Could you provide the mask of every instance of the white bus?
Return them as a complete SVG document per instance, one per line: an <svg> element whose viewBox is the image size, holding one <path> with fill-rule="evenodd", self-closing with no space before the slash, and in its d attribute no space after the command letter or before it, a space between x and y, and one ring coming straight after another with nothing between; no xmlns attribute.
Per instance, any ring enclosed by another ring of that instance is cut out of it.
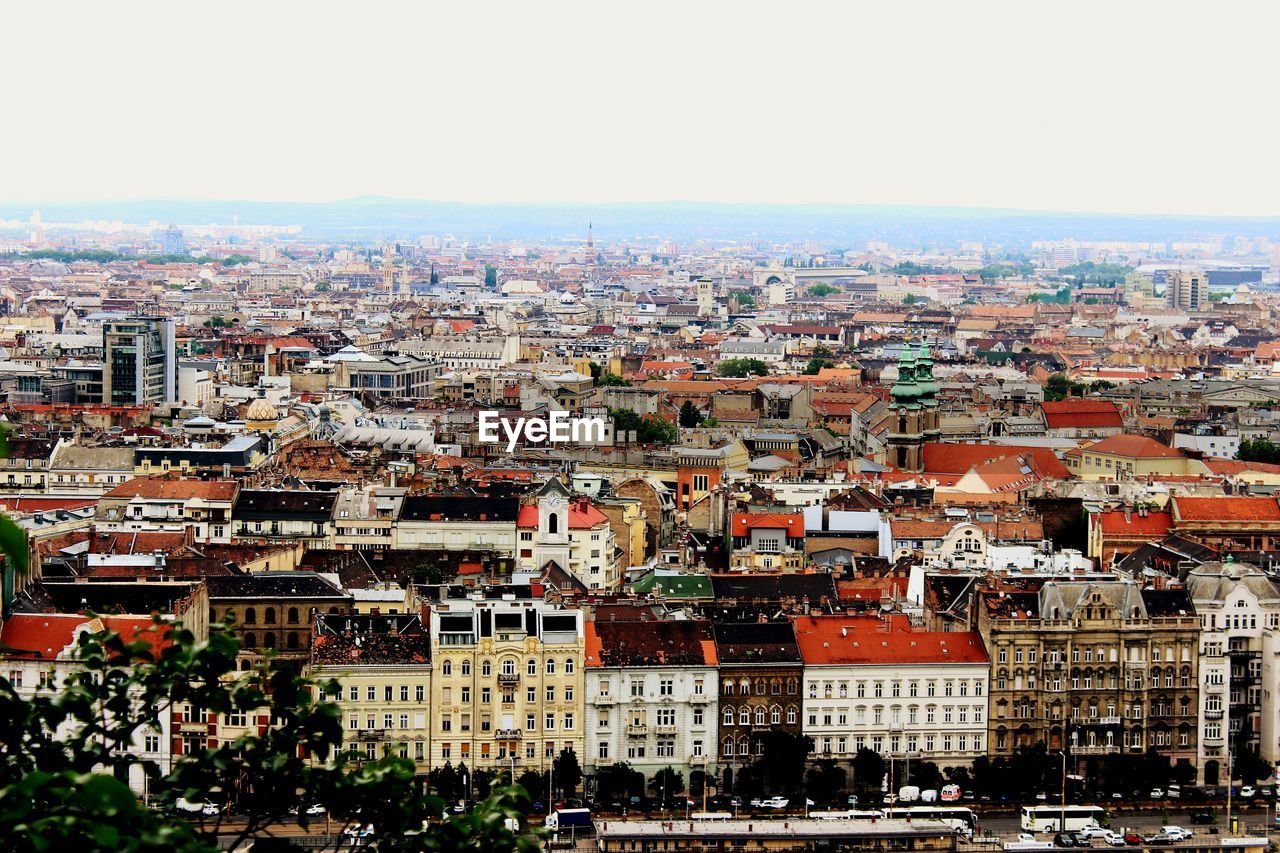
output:
<svg viewBox="0 0 1280 853"><path fill-rule="evenodd" d="M1038 805L1036 806L1023 806L1021 812L1021 829L1031 832L1048 832L1077 831L1092 825L1102 825L1105 815L1105 810L1099 806L1077 805L1058 806L1050 805Z"/></svg>
<svg viewBox="0 0 1280 853"><path fill-rule="evenodd" d="M958 832L966 836L971 836L977 829L977 814L970 808L945 805L936 806L918 806L899 808L894 808L892 813L894 818L909 818L915 820L937 819L947 823Z"/></svg>

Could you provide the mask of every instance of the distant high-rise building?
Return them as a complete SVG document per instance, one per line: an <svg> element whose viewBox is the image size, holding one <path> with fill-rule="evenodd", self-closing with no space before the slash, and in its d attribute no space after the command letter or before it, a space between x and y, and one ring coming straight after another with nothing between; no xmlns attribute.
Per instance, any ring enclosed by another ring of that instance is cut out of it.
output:
<svg viewBox="0 0 1280 853"><path fill-rule="evenodd" d="M140 316L110 320L103 323L104 370L103 375L103 402L110 405L151 405L177 400L174 321L168 318Z"/></svg>
<svg viewBox="0 0 1280 853"><path fill-rule="evenodd" d="M165 254L184 254L186 250L185 238L183 231L175 226L171 225L161 234L162 252Z"/></svg>
<svg viewBox="0 0 1280 853"><path fill-rule="evenodd" d="M1209 301L1207 275L1202 271L1170 270L1165 277L1167 306L1171 308L1188 311L1202 311Z"/></svg>

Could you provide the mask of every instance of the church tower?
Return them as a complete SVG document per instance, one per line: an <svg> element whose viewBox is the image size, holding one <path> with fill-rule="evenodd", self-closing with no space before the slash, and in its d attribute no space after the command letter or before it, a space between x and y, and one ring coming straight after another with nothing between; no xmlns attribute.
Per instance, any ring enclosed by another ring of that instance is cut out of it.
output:
<svg viewBox="0 0 1280 853"><path fill-rule="evenodd" d="M697 293L698 311L699 315L704 317L713 315L715 312L714 289L714 281L709 277L702 277L697 280Z"/></svg>
<svg viewBox="0 0 1280 853"><path fill-rule="evenodd" d="M917 381L917 361L908 342L904 348L898 364L898 379L892 387L890 408L891 414L888 438L888 463L902 471L919 472L923 470L922 447L925 440L924 409L921 400L921 389Z"/></svg>
<svg viewBox="0 0 1280 853"><path fill-rule="evenodd" d="M559 479L551 478L540 491L537 499L538 513L538 525L535 543L535 569L540 572L548 562L554 562L565 572L570 572L570 557L571 545L569 523L570 514L569 493Z"/></svg>
<svg viewBox="0 0 1280 853"><path fill-rule="evenodd" d="M588 228L588 237L585 249L586 263L590 265L595 265L597 261L597 255L594 244L593 233L593 223L589 221Z"/></svg>
<svg viewBox="0 0 1280 853"><path fill-rule="evenodd" d="M383 250L382 270L383 288L384 292L389 296L393 295L395 291L394 281L395 279L395 269L391 251L391 247L390 243L385 243Z"/></svg>
<svg viewBox="0 0 1280 853"><path fill-rule="evenodd" d="M924 442L938 442L941 438L939 418L939 406L937 397L940 387L933 375L933 361L928 344L923 342L916 358L916 381L920 391L920 400L922 411Z"/></svg>

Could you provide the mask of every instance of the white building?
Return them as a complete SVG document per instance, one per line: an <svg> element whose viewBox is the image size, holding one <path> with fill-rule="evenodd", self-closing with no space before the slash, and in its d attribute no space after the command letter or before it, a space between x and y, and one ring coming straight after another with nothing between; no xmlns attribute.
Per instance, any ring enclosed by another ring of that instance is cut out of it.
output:
<svg viewBox="0 0 1280 853"><path fill-rule="evenodd" d="M886 756L908 757L935 762L940 768L967 765L986 752L989 659L980 635L975 632L930 632L910 630L905 623L884 622L875 617L825 615L796 618L795 633L804 663L802 731L815 740L814 757L852 758L859 748L866 747Z"/></svg>
<svg viewBox="0 0 1280 853"><path fill-rule="evenodd" d="M1200 732L1197 766L1205 785L1226 784L1226 750L1229 744L1258 750L1261 757L1275 766L1280 763L1280 661L1276 643L1280 632L1280 582L1250 564L1211 562L1190 571L1186 583L1201 622L1200 677Z"/></svg>
<svg viewBox="0 0 1280 853"><path fill-rule="evenodd" d="M584 762L588 775L614 763L625 762L648 778L668 765L688 777L699 771L714 775L717 716L718 674L714 640L709 623L688 621L586 623L586 738Z"/></svg>
<svg viewBox="0 0 1280 853"><path fill-rule="evenodd" d="M524 573L540 574L552 563L572 576L589 590L616 590L620 584L619 552L614 532L607 517L586 498L571 498L567 489L557 479L552 479L543 487L535 504L527 504L521 508L517 523L519 537L517 558L519 569Z"/></svg>

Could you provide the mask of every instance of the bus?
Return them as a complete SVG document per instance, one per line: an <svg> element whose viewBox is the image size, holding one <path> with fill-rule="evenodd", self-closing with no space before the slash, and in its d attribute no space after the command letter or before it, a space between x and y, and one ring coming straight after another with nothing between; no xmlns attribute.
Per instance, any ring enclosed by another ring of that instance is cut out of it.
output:
<svg viewBox="0 0 1280 853"><path fill-rule="evenodd" d="M943 805L927 805L898 808L892 809L892 817L899 819L923 820L932 819L941 820L949 824L957 831L967 836L971 835L976 831L978 822L976 813L970 808L966 807Z"/></svg>
<svg viewBox="0 0 1280 853"><path fill-rule="evenodd" d="M1105 810L1100 806L1077 805L1056 806L1052 805L1037 805L1035 806L1023 806L1021 812L1021 829L1030 832L1049 832L1078 831L1092 825L1102 825L1106 815Z"/></svg>

